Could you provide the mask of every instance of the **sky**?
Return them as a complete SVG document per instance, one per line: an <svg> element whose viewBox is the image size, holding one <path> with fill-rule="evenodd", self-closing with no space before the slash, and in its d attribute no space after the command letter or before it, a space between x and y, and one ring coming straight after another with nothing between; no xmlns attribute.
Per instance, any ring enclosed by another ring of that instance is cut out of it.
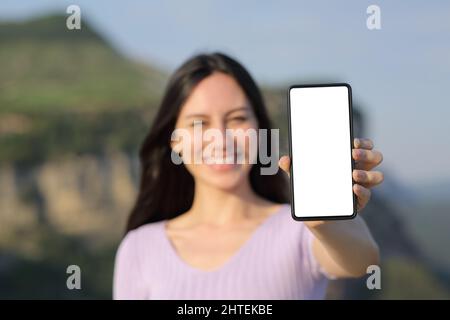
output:
<svg viewBox="0 0 450 320"><path fill-rule="evenodd" d="M245 65L260 84L282 86L323 80L348 82L352 86L354 103L365 113L368 125L367 135L385 155L380 170L386 170L403 184L410 186L450 181L450 1L373 1L355 0L342 2L332 1L211 1L137 1L55 1L50 0L18 1L2 0L0 7L0 20L22 20L49 13L64 13L68 5L80 5L82 18L91 24L124 54L171 72L187 58L201 51L223 51L235 57ZM374 4L381 8L381 30L370 30L366 27L367 7Z"/></svg>

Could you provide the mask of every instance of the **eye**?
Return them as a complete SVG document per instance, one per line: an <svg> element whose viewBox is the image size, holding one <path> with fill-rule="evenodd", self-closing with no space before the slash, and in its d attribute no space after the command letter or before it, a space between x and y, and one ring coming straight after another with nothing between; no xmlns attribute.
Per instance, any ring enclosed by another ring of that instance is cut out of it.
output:
<svg viewBox="0 0 450 320"><path fill-rule="evenodd" d="M243 122L247 120L247 117L243 116L238 116L231 118L230 121L241 122Z"/></svg>

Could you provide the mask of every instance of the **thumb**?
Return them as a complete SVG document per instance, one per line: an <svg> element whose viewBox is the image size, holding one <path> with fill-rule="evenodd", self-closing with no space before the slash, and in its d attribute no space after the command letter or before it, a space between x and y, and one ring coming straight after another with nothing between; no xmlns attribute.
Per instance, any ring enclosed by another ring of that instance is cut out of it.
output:
<svg viewBox="0 0 450 320"><path fill-rule="evenodd" d="M288 156L282 156L279 160L279 167L289 175L290 171L290 157Z"/></svg>

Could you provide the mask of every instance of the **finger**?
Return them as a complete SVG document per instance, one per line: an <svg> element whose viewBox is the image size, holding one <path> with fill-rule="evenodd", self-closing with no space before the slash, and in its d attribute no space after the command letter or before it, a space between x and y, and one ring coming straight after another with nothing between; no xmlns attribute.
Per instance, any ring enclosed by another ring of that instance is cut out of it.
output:
<svg viewBox="0 0 450 320"><path fill-rule="evenodd" d="M357 210L359 211L363 209L367 204L370 199L371 195L371 191L369 189L362 186L358 184L354 184L353 186L353 190L355 194L357 197Z"/></svg>
<svg viewBox="0 0 450 320"><path fill-rule="evenodd" d="M369 139L361 138L355 138L354 141L354 148L372 150L374 146L373 141Z"/></svg>
<svg viewBox="0 0 450 320"><path fill-rule="evenodd" d="M353 178L355 182L362 185L367 188L369 188L373 187L382 183L384 179L384 176L382 172L378 171L371 171L359 170L357 169L353 171Z"/></svg>
<svg viewBox="0 0 450 320"><path fill-rule="evenodd" d="M287 173L289 176L290 170L290 160L289 156L282 156L279 161L279 165L281 169Z"/></svg>
<svg viewBox="0 0 450 320"><path fill-rule="evenodd" d="M359 169L365 170L369 170L375 167L381 163L383 159L383 156L381 152L374 150L357 149L353 149L352 152L352 156L355 161L356 159L356 168Z"/></svg>

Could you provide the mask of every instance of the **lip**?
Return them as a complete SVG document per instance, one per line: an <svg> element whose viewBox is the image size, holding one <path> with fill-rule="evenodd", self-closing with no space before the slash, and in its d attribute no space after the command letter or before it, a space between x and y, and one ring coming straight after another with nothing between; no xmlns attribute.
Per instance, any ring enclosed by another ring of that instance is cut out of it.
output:
<svg viewBox="0 0 450 320"><path fill-rule="evenodd" d="M240 166L240 165L241 164L237 163L237 160L240 155L240 153L235 153L231 155L228 155L225 157L221 159L212 157L205 157L203 158L204 164L215 171L224 172L233 170ZM209 164L208 161L212 161Z"/></svg>
<svg viewBox="0 0 450 320"><path fill-rule="evenodd" d="M209 168L215 171L220 172L226 172L231 171L235 169L240 165L237 164L206 164Z"/></svg>

